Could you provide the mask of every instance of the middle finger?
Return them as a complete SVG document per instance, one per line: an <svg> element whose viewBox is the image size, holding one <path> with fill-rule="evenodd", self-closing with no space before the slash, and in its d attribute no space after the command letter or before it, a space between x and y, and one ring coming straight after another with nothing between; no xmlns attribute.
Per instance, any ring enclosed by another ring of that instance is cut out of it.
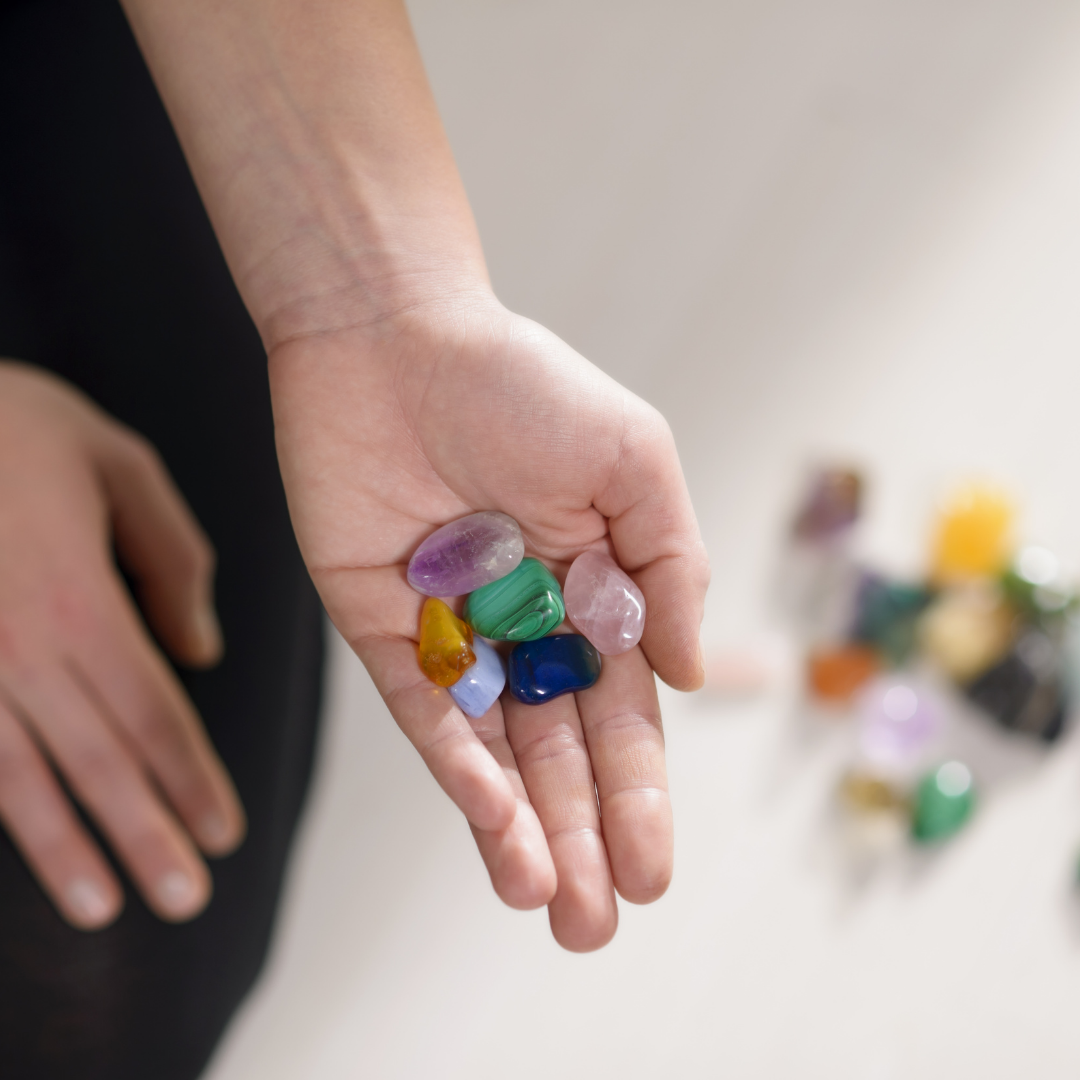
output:
<svg viewBox="0 0 1080 1080"><path fill-rule="evenodd" d="M615 933L618 916L612 878L602 834L593 773L574 696L569 694L539 706L526 706L507 696L503 697L507 734L527 792L543 826L559 880L556 893L548 909L553 934L562 946L573 951L588 951L602 947Z"/></svg>
<svg viewBox="0 0 1080 1080"><path fill-rule="evenodd" d="M174 811L203 850L212 855L226 855L240 843L246 828L245 816L234 786L184 689L146 635L132 609L125 610L118 597L103 599L103 609L112 598L110 617L103 621L100 633L85 636L76 643L73 671L96 706L123 731L166 795Z"/></svg>

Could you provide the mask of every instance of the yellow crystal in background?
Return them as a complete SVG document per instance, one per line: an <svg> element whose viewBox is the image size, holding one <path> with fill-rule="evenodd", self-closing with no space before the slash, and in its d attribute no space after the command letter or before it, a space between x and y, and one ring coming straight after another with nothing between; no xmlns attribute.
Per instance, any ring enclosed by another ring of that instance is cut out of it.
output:
<svg viewBox="0 0 1080 1080"><path fill-rule="evenodd" d="M997 575L1005 569L1010 559L1014 507L1012 502L1002 491L989 487L972 485L957 493L945 507L939 519L932 557L931 578L938 583Z"/></svg>
<svg viewBox="0 0 1080 1080"><path fill-rule="evenodd" d="M472 647L473 635L471 628L458 618L444 602L436 598L428 598L425 602L421 613L418 652L420 666L427 678L441 687L448 687L456 683L465 671L477 661Z"/></svg>

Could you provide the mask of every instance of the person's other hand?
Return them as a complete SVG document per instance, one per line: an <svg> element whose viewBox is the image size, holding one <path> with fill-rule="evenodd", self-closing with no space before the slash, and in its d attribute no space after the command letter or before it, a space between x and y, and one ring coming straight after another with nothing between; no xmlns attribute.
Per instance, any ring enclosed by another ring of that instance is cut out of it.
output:
<svg viewBox="0 0 1080 1080"><path fill-rule="evenodd" d="M100 830L154 912L165 920L193 918L210 899L211 878L200 853L223 855L240 843L246 826L238 797L187 696L150 637L113 559L113 547L138 590L140 605L157 637L178 661L189 666L212 666L223 649L212 602L213 552L153 449L59 380L27 366L0 362L0 820L62 916L78 928L98 928L112 921L123 907L123 893L117 878L69 800L69 791Z"/></svg>
<svg viewBox="0 0 1080 1080"><path fill-rule="evenodd" d="M280 461L300 546L332 619L367 667L395 718L439 782L468 819L498 895L512 907L529 908L549 902L552 933L567 949L588 950L605 945L617 927L616 889L629 902L650 902L665 892L672 871L673 843L661 724L653 672L678 689L695 689L704 678L697 640L709 570L671 434L662 417L537 324L506 312L484 289L405 311L370 326L297 338L271 349L271 377ZM418 667L415 643L422 601L406 582L406 563L419 542L439 525L482 508L503 511L521 523L528 554L540 557L562 578L570 561L588 547L605 547L633 577L646 596L647 616L642 644L624 655L604 658L601 678L591 690L533 708L504 695L480 721L469 721L445 691L428 682Z"/></svg>

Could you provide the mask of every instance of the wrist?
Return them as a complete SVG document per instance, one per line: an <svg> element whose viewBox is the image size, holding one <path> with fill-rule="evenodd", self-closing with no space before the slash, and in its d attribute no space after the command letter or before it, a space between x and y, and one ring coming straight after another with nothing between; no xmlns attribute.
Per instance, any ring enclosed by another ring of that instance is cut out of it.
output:
<svg viewBox="0 0 1080 1080"><path fill-rule="evenodd" d="M169 2L165 0L125 0L126 9L176 128L236 282L268 349L291 339L376 323L438 296L489 287L476 227L430 92L402 1L286 0L270 6L257 0Z"/></svg>
<svg viewBox="0 0 1080 1080"><path fill-rule="evenodd" d="M464 307L485 306L494 301L480 247L466 242L439 244L428 239L433 232L451 232L433 221L422 237L370 227L358 238L341 235L311 235L301 228L299 235L276 249L270 256L237 275L238 284L269 354L291 341L353 331L376 331L404 320L429 319Z"/></svg>
<svg viewBox="0 0 1080 1080"><path fill-rule="evenodd" d="M287 341L386 323L401 313L490 290L485 262L469 203L451 160L438 169L428 162L411 169L335 132L308 131L311 141L325 140L313 157L322 164L313 166L297 155L263 168L256 153L245 167L260 174L236 185L236 190L258 195L244 210L236 205L219 229L238 284L268 351Z"/></svg>

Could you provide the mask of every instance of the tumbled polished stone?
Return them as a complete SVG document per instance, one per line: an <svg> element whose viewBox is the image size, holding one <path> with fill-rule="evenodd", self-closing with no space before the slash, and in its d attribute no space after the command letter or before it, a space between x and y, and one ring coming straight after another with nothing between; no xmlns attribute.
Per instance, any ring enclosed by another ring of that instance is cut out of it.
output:
<svg viewBox="0 0 1080 1080"><path fill-rule="evenodd" d="M921 780L916 790L913 809L912 833L916 840L927 842L943 839L959 830L968 819L974 807L975 795L972 777L968 767L957 761L951 761L942 765Z"/></svg>
<svg viewBox="0 0 1080 1080"><path fill-rule="evenodd" d="M918 616L931 600L930 592L921 586L891 581L878 574L863 572L856 592L854 618L850 638L876 647L892 664L901 665L907 661L914 649Z"/></svg>
<svg viewBox="0 0 1080 1080"><path fill-rule="evenodd" d="M417 649L421 669L431 681L442 687L450 687L459 680L464 672L476 662L476 655L473 650L473 634L471 628L457 618L445 603L435 598L428 598L423 605L420 623L420 639Z"/></svg>
<svg viewBox="0 0 1080 1080"><path fill-rule="evenodd" d="M868 646L860 643L849 643L836 646L820 648L812 652L807 658L807 679L810 689L815 696L823 700L838 703L847 702L880 668L880 660L876 651Z"/></svg>
<svg viewBox="0 0 1080 1080"><path fill-rule="evenodd" d="M984 486L970 486L958 492L944 508L939 518L932 559L931 578L940 583L997 575L1008 565L1015 506L1003 492Z"/></svg>
<svg viewBox="0 0 1080 1080"><path fill-rule="evenodd" d="M476 663L465 670L459 680L449 687L449 691L454 700L466 715L475 718L483 717L501 694L506 682L506 672L502 658L493 647L481 638L475 637L471 644L476 656Z"/></svg>
<svg viewBox="0 0 1080 1080"><path fill-rule="evenodd" d="M518 644L511 651L508 664L510 693L523 704L538 705L567 693L583 691L595 684L601 673L601 660L599 652L584 636L575 634L560 634Z"/></svg>
<svg viewBox="0 0 1080 1080"><path fill-rule="evenodd" d="M867 860L875 860L897 852L908 838L911 828L910 800L893 778L861 770L852 770L842 778L837 793L840 813L837 820L841 849L848 858L853 858L865 866Z"/></svg>
<svg viewBox="0 0 1080 1080"><path fill-rule="evenodd" d="M645 619L645 600L639 588L609 555L598 551L587 551L574 560L566 576L563 592L567 616L577 629L588 638L602 655L616 655L631 649L641 640Z"/></svg>
<svg viewBox="0 0 1080 1080"><path fill-rule="evenodd" d="M419 592L432 596L455 596L467 594L512 572L521 562L524 555L524 542L518 524L507 515L493 511L482 511L451 522L434 532L422 542L410 560L407 573L409 584Z"/></svg>
<svg viewBox="0 0 1080 1080"><path fill-rule="evenodd" d="M943 710L937 700L925 687L911 679L893 676L874 680L860 695L860 747L865 757L872 762L893 765L914 761L931 745L942 729Z"/></svg>
<svg viewBox="0 0 1080 1080"><path fill-rule="evenodd" d="M1067 693L1062 674L1064 663L1061 644L1045 633L1036 629L1028 629L1007 656L982 674L966 688L967 696L1007 728L1030 733L1050 742L1058 738L1064 729L1068 708Z"/></svg>
<svg viewBox="0 0 1080 1080"><path fill-rule="evenodd" d="M900 812L908 812L910 808L908 798L890 780L872 773L851 770L842 777L838 792L842 803L846 809L859 814L870 814Z"/></svg>
<svg viewBox="0 0 1080 1080"><path fill-rule="evenodd" d="M926 655L944 672L959 683L968 683L1003 658L1010 648L1015 632L1015 611L1004 599L998 585L988 582L973 582L945 590L926 610L919 620L918 637Z"/></svg>
<svg viewBox="0 0 1080 1080"><path fill-rule="evenodd" d="M805 500L793 526L793 533L799 539L817 541L829 538L851 527L859 516L862 492L862 480L858 473L845 469L830 468L819 471L813 478Z"/></svg>
<svg viewBox="0 0 1080 1080"><path fill-rule="evenodd" d="M464 617L477 633L494 640L529 641L542 637L558 626L565 617L564 603L558 582L542 563L532 558L525 558L512 573L471 593L465 605Z"/></svg>

